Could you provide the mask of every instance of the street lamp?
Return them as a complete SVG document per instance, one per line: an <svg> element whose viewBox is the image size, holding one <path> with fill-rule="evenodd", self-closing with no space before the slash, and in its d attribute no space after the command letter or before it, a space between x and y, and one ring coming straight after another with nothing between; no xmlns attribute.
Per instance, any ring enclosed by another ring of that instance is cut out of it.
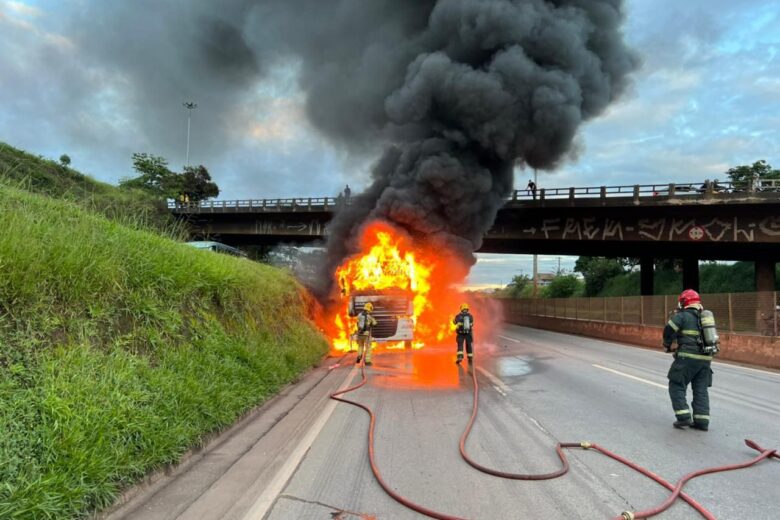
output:
<svg viewBox="0 0 780 520"><path fill-rule="evenodd" d="M197 108L197 104L193 102L184 102L183 105L188 111L187 139L186 163L188 167L190 164L189 160L190 142L191 115L192 111Z"/></svg>
<svg viewBox="0 0 780 520"><path fill-rule="evenodd" d="M538 255L534 253L533 258L533 298L538 298ZM537 182L537 170L538 169L534 168L534 199L536 199L536 190L538 189Z"/></svg>

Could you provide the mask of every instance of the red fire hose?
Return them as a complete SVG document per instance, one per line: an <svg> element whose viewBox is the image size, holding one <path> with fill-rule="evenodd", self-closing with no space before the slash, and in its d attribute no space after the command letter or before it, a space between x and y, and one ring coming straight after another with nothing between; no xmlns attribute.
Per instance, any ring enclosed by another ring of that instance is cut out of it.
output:
<svg viewBox="0 0 780 520"><path fill-rule="evenodd" d="M375 460L374 445L374 434L376 418L374 412L367 406L357 402L346 399L340 396L358 389L365 385L367 381L365 370L365 366L361 363L361 381L356 385L334 393L330 395L332 399L359 407L368 413L370 420L368 432L368 452L371 469L377 481L387 494L400 503L408 508L430 517L442 520L464 520L462 518L442 513L429 509L410 500L397 493L385 482L380 473Z"/></svg>
<svg viewBox="0 0 780 520"><path fill-rule="evenodd" d="M674 486L660 477L620 456L589 442L571 443L557 443L555 450L562 462L562 468L555 472L544 474L530 475L507 473L487 468L475 462L466 452L465 445L477 416L479 399L479 385L476 375L476 371L472 369L473 393L473 403L472 414L460 440L460 453L464 460L473 467L480 471L499 477L520 480L542 480L559 477L566 473L569 468L563 449L580 448L597 450L626 465L652 479L670 490L674 490ZM684 492L679 495L693 507L697 509L707 520L714 520L715 517L693 499Z"/></svg>
<svg viewBox="0 0 780 520"><path fill-rule="evenodd" d="M471 416L461 437L459 446L461 455L466 462L479 471L502 478L518 480L545 480L559 477L567 473L569 466L563 449L579 448L596 450L653 480L673 492L663 503L654 508L637 512L624 512L615 520L631 520L648 518L667 510L679 496L708 520L715 520L714 515L688 495L681 490L687 482L699 476L749 467L766 458L780 458L776 450L766 450L753 441L745 440L746 445L761 453L757 457L743 463L705 469L690 473L682 478L674 485L648 470L594 443L585 442L575 443L558 443L555 448L561 463L561 468L553 472L541 474L521 474L505 472L486 467L471 459L466 450L465 446L477 416L479 401L479 384L472 363L471 370L473 385L473 404ZM435 511L413 502L394 491L382 478L375 460L374 447L374 434L376 419L374 412L366 405L340 397L344 394L357 390L368 383L364 365L361 365L361 381L356 385L331 394L332 399L359 407L368 413L370 418L368 433L368 450L370 466L377 481L387 494L406 507L429 517L444 520L463 520L458 517Z"/></svg>
<svg viewBox="0 0 780 520"><path fill-rule="evenodd" d="M624 512L616 520L629 520L649 518L662 512L669 508L680 494L683 486L689 481L697 477L708 474L735 470L749 467L766 458L780 458L777 453L777 450L765 450L753 441L745 439L746 445L760 452L760 455L749 461L742 463L716 467L700 470L690 473L681 478L673 489L673 493L661 504L654 508L636 512Z"/></svg>

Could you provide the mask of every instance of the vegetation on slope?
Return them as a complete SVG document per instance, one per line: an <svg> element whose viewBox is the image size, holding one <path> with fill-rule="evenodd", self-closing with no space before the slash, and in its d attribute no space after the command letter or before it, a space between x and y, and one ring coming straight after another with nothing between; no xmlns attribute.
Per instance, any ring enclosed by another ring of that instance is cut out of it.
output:
<svg viewBox="0 0 780 520"><path fill-rule="evenodd" d="M141 223L156 229L168 229L172 224L168 212L159 201L143 190L126 188L121 188L97 181L63 164L26 153L0 141L0 181L20 186L26 190L59 199L67 200L116 220Z"/></svg>
<svg viewBox="0 0 780 520"><path fill-rule="evenodd" d="M307 318L306 296L290 276L274 268L241 259L198 250L147 231L126 226L67 201L57 200L0 184L0 346L0 518L72 518L111 504L118 490L162 464L173 462L206 433L222 428L321 359L328 346ZM47 183L65 182L56 178L30 181L39 192ZM115 195L106 190L107 201Z"/></svg>
<svg viewBox="0 0 780 520"><path fill-rule="evenodd" d="M567 274L556 277L550 285L540 288L539 296L543 298L561 298L587 296L603 297L636 296L640 294L640 273L636 267L631 270L626 270L619 260L598 258L590 264L596 267L584 273L584 282L576 279L573 275ZM729 264L710 262L700 264L700 292L706 294L752 292L755 290L755 270L753 262L740 261ZM669 266L656 267L654 275L654 295L677 295L682 289L682 273ZM507 287L495 292L496 296L506 298L532 298L533 287L531 279L524 275L516 275ZM780 290L780 266L778 266L777 275L776 290Z"/></svg>
<svg viewBox="0 0 780 520"><path fill-rule="evenodd" d="M731 264L713 263L704 263L700 265L700 292L706 294L750 292L755 291L755 270L753 262L746 262L742 261ZM634 296L640 294L640 275L639 271L634 271L617 275L607 281L598 296ZM678 294L682 286L682 272L662 268L654 273L654 288L655 294ZM778 283L775 290L780 290L780 269L778 275Z"/></svg>

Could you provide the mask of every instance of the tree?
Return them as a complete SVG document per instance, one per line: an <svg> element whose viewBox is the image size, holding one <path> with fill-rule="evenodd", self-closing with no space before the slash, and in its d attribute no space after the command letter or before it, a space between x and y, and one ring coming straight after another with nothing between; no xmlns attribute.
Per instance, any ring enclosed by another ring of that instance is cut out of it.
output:
<svg viewBox="0 0 780 520"><path fill-rule="evenodd" d="M583 288L583 283L576 275L570 274L556 276L544 290L544 296L548 298L568 298L580 294Z"/></svg>
<svg viewBox="0 0 780 520"><path fill-rule="evenodd" d="M505 288L503 292L507 297L514 298L519 298L523 296L523 292L530 282L530 278L526 275L517 275L513 277L511 282Z"/></svg>
<svg viewBox="0 0 780 520"><path fill-rule="evenodd" d="M133 169L140 174L138 177L130 179L124 179L120 181L120 187L135 188L145 190L162 198L176 198L180 191L179 187L181 180L178 175L170 170L168 166L167 160L160 156L144 153L133 153Z"/></svg>
<svg viewBox="0 0 780 520"><path fill-rule="evenodd" d="M202 164L196 167L189 166L185 167L184 172L181 176L180 191L188 195L191 202L197 202L211 197L215 197L219 195L220 191L216 183L213 182L208 171Z"/></svg>
<svg viewBox="0 0 780 520"><path fill-rule="evenodd" d="M582 274L584 279L585 296L596 296L602 291L608 280L626 272L626 266L631 264L629 259L598 257L579 257L575 264L574 271Z"/></svg>
<svg viewBox="0 0 780 520"><path fill-rule="evenodd" d="M210 174L204 165L194 167L190 166L185 167L183 173L177 173L170 170L166 158L145 153L133 153L133 169L139 173L138 177L120 180L120 187L141 189L161 198L177 199L181 196L186 194L190 202L196 202L219 195L219 188L212 180Z"/></svg>
<svg viewBox="0 0 780 520"><path fill-rule="evenodd" d="M68 167L71 163L71 158L66 154L62 154L59 159L60 163L63 167Z"/></svg>
<svg viewBox="0 0 780 520"><path fill-rule="evenodd" d="M750 165L742 165L731 168L726 172L732 182L736 185L747 185L759 179L776 179L780 178L780 170L774 169L764 160L759 160Z"/></svg>

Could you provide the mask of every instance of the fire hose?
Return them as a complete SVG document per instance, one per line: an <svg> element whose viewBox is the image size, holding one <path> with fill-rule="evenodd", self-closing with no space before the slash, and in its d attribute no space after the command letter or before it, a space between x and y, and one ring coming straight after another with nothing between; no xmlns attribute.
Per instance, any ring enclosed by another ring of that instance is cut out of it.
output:
<svg viewBox="0 0 780 520"><path fill-rule="evenodd" d="M759 452L758 456L746 462L698 470L682 477L676 484L672 484L654 473L596 444L585 441L574 443L559 443L554 447L561 462L561 469L549 473L535 474L524 474L505 472L486 467L473 460L466 451L466 443L478 414L479 404L479 386L473 361L470 369L473 383L473 403L471 416L460 439L459 447L462 458L471 466L484 473L503 478L517 480L547 480L557 478L567 473L569 466L564 450L578 448L597 451L644 475L672 492L664 502L653 508L635 512L625 511L614 520L631 520L649 518L666 510L679 498L685 501L705 518L709 520L715 520L715 516L682 490L686 483L697 477L718 472L731 471L748 467L768 458L780 459L776 449L767 450L748 438L744 441L747 446ZM374 447L376 416L371 408L361 403L341 397L366 385L368 381L365 370L365 365L361 362L361 381L355 385L331 394L329 398L361 408L369 415L370 421L368 431L368 453L370 466L376 480L387 494L405 507L430 517L442 520L463 520L462 518L433 510L409 500L392 489L382 477L375 459Z"/></svg>

